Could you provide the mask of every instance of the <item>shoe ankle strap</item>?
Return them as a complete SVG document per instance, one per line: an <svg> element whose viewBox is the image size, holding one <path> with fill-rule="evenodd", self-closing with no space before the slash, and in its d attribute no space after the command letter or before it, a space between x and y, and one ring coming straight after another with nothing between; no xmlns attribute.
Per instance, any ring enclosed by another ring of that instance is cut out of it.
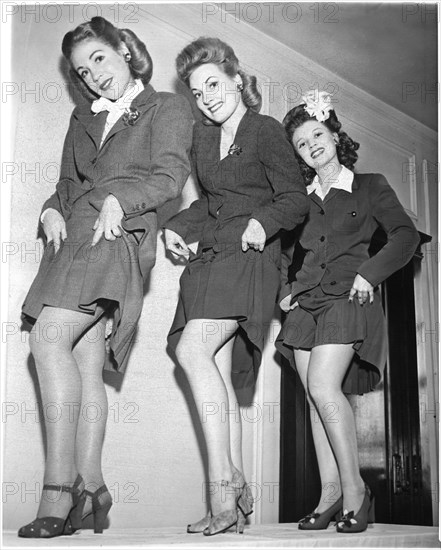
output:
<svg viewBox="0 0 441 550"><path fill-rule="evenodd" d="M50 490L64 492L72 493L76 493L77 492L77 488L75 485L71 486L63 484L46 484L43 486L43 490Z"/></svg>
<svg viewBox="0 0 441 550"><path fill-rule="evenodd" d="M107 492L109 492L107 487L104 483L103 485L93 492L86 489L84 491L86 495L92 498L92 501L99 502L99 497L103 494Z"/></svg>

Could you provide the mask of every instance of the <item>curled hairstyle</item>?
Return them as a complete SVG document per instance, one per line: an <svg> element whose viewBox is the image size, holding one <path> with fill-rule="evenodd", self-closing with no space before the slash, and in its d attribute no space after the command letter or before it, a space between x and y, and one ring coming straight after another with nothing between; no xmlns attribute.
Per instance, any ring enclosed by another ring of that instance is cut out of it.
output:
<svg viewBox="0 0 441 550"><path fill-rule="evenodd" d="M240 68L239 61L233 50L229 45L217 38L205 37L201 37L191 43L182 50L177 57L176 62L176 67L179 79L189 86L189 78L195 69L204 64L212 63L221 67L225 74L232 78L239 74L243 83L243 88L241 92L242 99L246 107L257 113L260 111L262 102L261 95L257 88L257 81L255 76L250 76ZM208 120L203 122L211 123Z"/></svg>
<svg viewBox="0 0 441 550"><path fill-rule="evenodd" d="M359 148L359 143L356 142L345 133L341 131L341 124L337 118L335 111L331 109L328 119L322 122L328 129L332 133L337 133L339 140L337 147L337 154L339 162L348 169L353 170L354 165L358 158L358 154L356 152ZM305 123L311 120L316 120L316 118L309 115L304 108L304 103L290 110L283 119L283 124L289 140L292 143L294 131ZM309 185L316 175L316 171L308 165L301 157L293 146L297 160L298 160L301 172L306 184Z"/></svg>
<svg viewBox="0 0 441 550"><path fill-rule="evenodd" d="M97 16L75 28L64 36L62 44L62 52L64 56L70 64L73 51L78 44L86 40L97 40L111 47L116 51L119 51L123 43L126 45L131 55L131 59L128 63L132 77L136 79L140 78L145 85L149 83L152 76L153 68L152 60L148 51L144 43L130 29L117 29L108 21L102 17ZM70 74L73 81L79 88L83 96L92 101L98 97L95 93L90 90L82 78L71 66Z"/></svg>

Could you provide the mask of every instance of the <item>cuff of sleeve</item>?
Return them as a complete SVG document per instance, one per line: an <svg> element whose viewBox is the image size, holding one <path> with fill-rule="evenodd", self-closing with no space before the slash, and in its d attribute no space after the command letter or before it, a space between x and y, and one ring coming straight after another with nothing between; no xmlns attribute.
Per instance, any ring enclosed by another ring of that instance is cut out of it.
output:
<svg viewBox="0 0 441 550"><path fill-rule="evenodd" d="M162 227L163 231L165 229L169 229L173 231L179 235L184 241L186 240L188 231L184 230L184 229L181 224L175 222L173 218L172 218L166 222Z"/></svg>

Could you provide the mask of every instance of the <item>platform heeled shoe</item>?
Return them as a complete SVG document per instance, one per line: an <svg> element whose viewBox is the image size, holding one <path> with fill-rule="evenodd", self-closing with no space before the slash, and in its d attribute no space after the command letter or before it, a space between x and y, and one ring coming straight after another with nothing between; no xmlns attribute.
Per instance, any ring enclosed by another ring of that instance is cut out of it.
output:
<svg viewBox="0 0 441 550"><path fill-rule="evenodd" d="M337 522L342 514L343 500L341 495L340 498L329 508L322 513L318 513L314 512L309 514L303 518L298 522L298 528L302 530L323 530L328 528L329 524L333 519Z"/></svg>
<svg viewBox="0 0 441 550"><path fill-rule="evenodd" d="M340 533L358 533L366 530L369 523L373 523L375 521L374 498L369 487L365 483L365 493L362 505L356 515L353 511L344 510L344 514L337 523L336 531Z"/></svg>
<svg viewBox="0 0 441 550"><path fill-rule="evenodd" d="M249 498L250 493L248 487L244 481L243 475L238 471L234 472L232 481L227 481L223 480L217 483L225 490L232 490L234 494L235 507L229 510L224 511L216 515L211 517L209 525L202 533L206 536L211 536L228 531L232 527L236 526L236 533L243 533L246 519L246 516L250 514L252 510L252 505Z"/></svg>
<svg viewBox="0 0 441 550"><path fill-rule="evenodd" d="M58 536L72 534L64 531L71 513L79 506L81 495L84 489L84 483L81 475L78 475L73 486L49 484L43 485L43 490L51 490L71 493L72 497L72 507L67 517L63 518L52 516L37 518L32 522L20 528L18 532L18 537L31 538L52 538Z"/></svg>

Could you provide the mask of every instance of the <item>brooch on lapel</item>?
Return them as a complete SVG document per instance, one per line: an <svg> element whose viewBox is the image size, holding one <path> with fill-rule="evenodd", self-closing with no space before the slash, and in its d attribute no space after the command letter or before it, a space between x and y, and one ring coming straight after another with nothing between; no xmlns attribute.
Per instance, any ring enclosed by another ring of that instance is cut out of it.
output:
<svg viewBox="0 0 441 550"><path fill-rule="evenodd" d="M235 155L237 156L241 154L242 152L242 148L235 144L232 144L229 149L228 151L228 155Z"/></svg>
<svg viewBox="0 0 441 550"><path fill-rule="evenodd" d="M125 109L125 111L122 117L124 124L128 125L133 126L139 118L140 114L138 110L134 107L130 107Z"/></svg>

